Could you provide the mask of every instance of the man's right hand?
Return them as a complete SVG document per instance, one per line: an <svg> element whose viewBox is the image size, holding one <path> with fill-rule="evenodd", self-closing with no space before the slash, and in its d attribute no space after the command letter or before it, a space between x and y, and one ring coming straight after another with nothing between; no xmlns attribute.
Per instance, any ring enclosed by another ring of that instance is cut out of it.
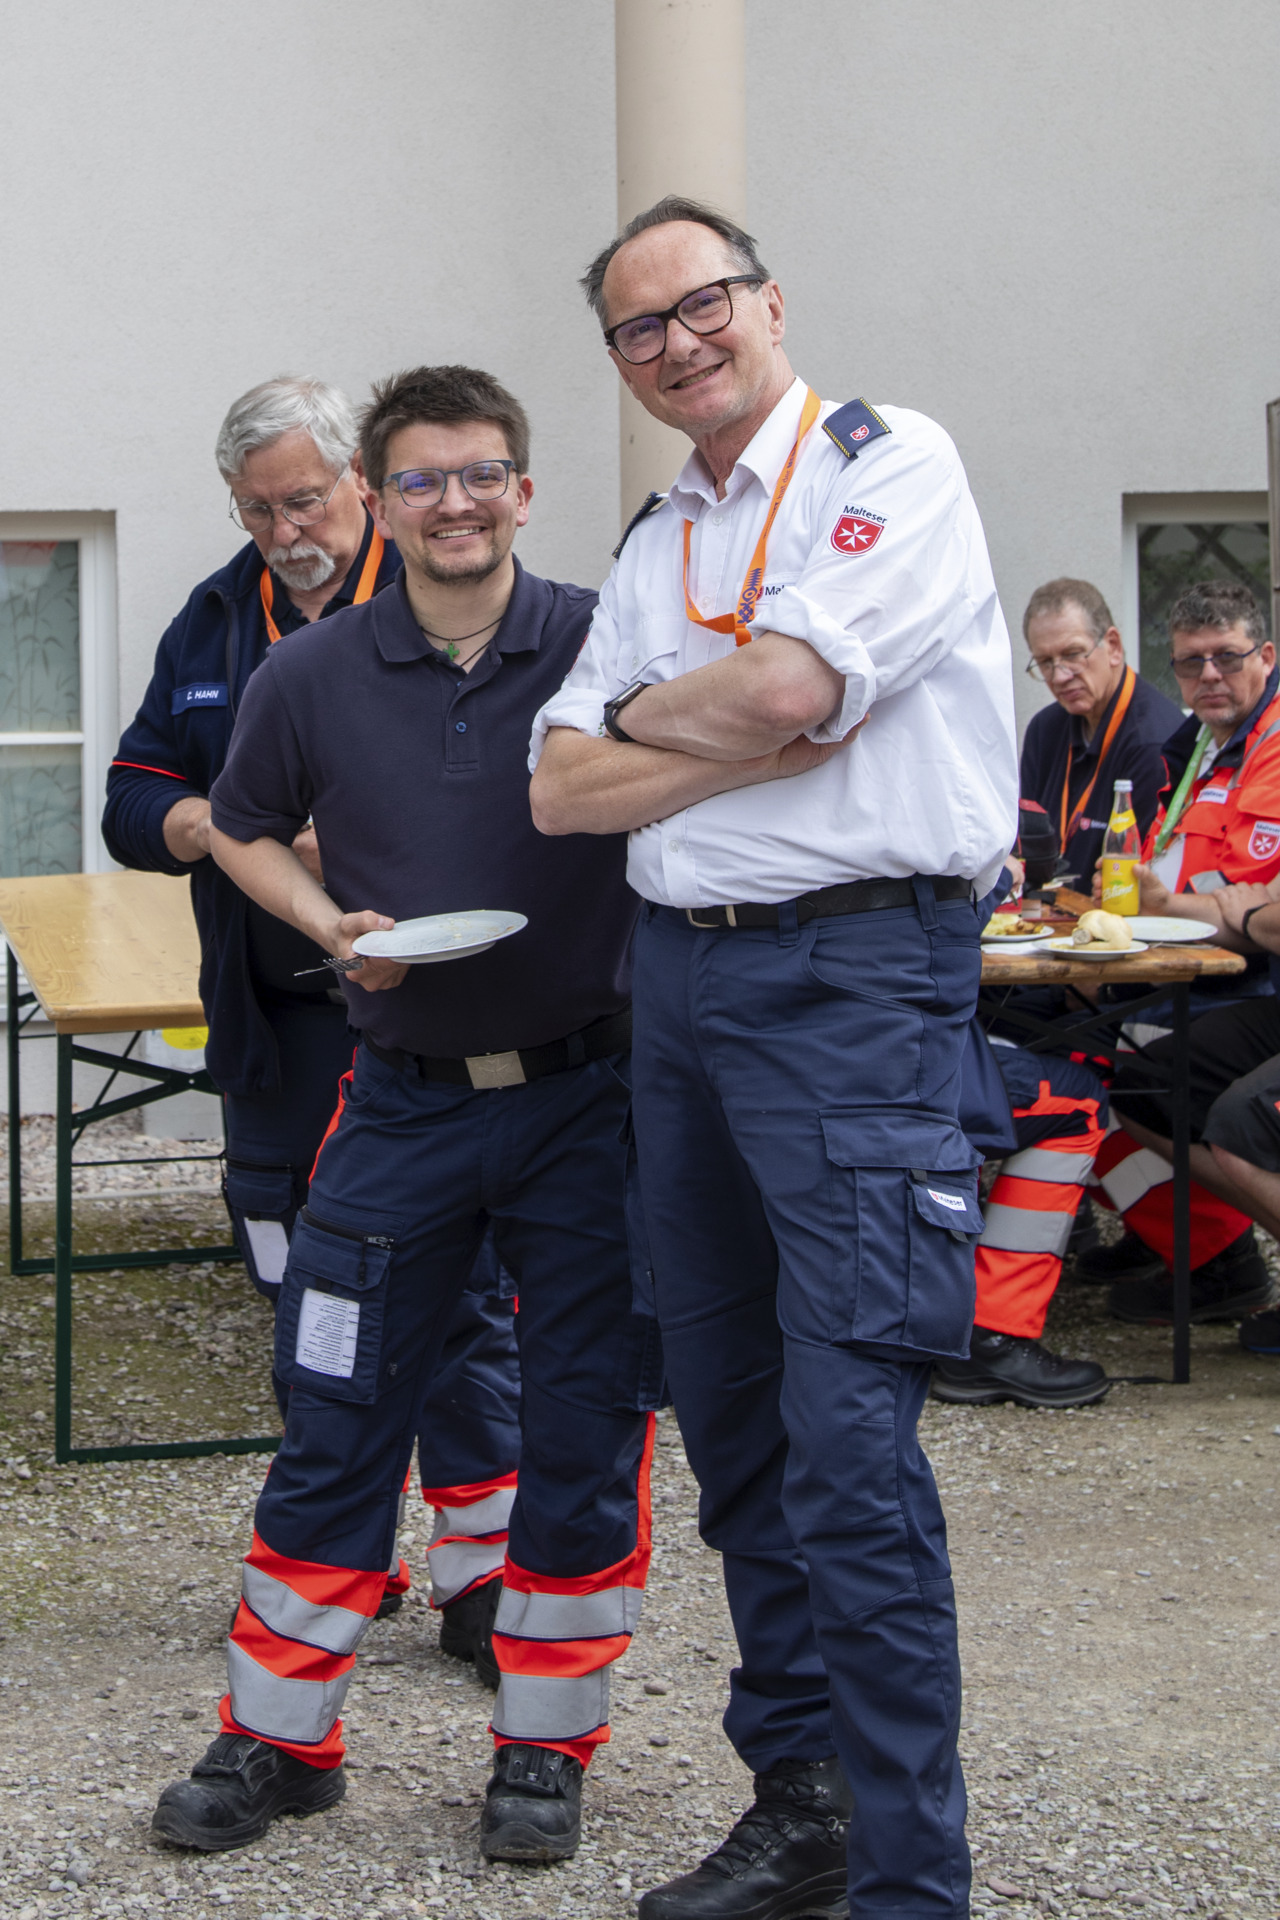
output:
<svg viewBox="0 0 1280 1920"><path fill-rule="evenodd" d="M173 858L186 864L192 864L210 855L211 808L209 799L186 794L172 806L165 815L162 828L165 845Z"/></svg>
<svg viewBox="0 0 1280 1920"><path fill-rule="evenodd" d="M797 776L818 767L851 742L867 723L866 717L838 741L816 744L803 734L770 753L753 760L739 763L744 768L758 770L756 780L747 784L763 783Z"/></svg>
<svg viewBox="0 0 1280 1920"><path fill-rule="evenodd" d="M391 989L401 984L408 973L407 965L389 960L357 955L354 951L354 939L365 933L391 930L396 924L393 919L369 910L344 915L338 920L333 946L335 957L346 959L355 957L361 964L343 976L367 992Z"/></svg>

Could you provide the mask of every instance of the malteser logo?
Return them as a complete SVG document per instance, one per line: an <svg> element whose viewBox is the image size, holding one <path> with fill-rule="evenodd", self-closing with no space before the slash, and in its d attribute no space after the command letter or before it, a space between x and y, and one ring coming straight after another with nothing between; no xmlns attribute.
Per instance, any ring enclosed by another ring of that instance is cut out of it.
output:
<svg viewBox="0 0 1280 1920"><path fill-rule="evenodd" d="M837 521L831 535L831 545L839 553L854 556L867 552L877 543L886 523L884 517L859 508L848 508Z"/></svg>

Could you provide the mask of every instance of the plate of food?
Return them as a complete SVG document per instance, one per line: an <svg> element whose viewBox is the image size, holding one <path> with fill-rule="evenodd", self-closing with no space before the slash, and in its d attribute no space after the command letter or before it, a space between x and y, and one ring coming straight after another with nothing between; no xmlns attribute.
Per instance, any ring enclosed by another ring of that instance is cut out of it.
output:
<svg viewBox="0 0 1280 1920"><path fill-rule="evenodd" d="M1065 957L1102 961L1120 959L1145 952L1148 943L1135 939L1130 919L1098 909L1091 909L1081 915L1072 934L1049 939L1043 942L1043 949Z"/></svg>
<svg viewBox="0 0 1280 1920"><path fill-rule="evenodd" d="M493 910L471 910L402 920L393 929L362 934L353 943L353 950L362 957L387 959L410 965L437 963L476 955L490 949L496 942L525 928L528 917L516 912Z"/></svg>
<svg viewBox="0 0 1280 1920"><path fill-rule="evenodd" d="M1003 946L1016 945L1027 946L1043 943L1046 931L1045 921L1034 920L1006 910L994 913L981 935L982 942Z"/></svg>
<svg viewBox="0 0 1280 1920"><path fill-rule="evenodd" d="M1151 915L1139 915L1127 918L1135 938L1151 944L1174 943L1180 944L1215 939L1217 928L1199 920Z"/></svg>

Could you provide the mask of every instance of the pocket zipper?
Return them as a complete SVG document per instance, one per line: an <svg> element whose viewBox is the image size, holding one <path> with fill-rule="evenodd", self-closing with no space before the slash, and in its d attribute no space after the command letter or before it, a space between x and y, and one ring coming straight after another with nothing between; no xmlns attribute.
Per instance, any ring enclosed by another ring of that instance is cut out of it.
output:
<svg viewBox="0 0 1280 1920"><path fill-rule="evenodd" d="M371 1245L384 1250L393 1250L396 1243L393 1237L385 1235L367 1234L320 1219L305 1204L301 1210L301 1217L305 1223L321 1231L331 1233L339 1237L366 1245Z"/></svg>

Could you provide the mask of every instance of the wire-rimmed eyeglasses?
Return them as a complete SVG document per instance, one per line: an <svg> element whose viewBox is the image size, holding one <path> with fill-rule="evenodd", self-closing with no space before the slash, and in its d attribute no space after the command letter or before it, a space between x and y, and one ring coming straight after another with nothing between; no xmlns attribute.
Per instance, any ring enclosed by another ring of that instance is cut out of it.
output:
<svg viewBox="0 0 1280 1920"><path fill-rule="evenodd" d="M642 364L660 357L665 349L668 323L674 318L690 331L699 335L713 334L726 328L733 319L733 297L730 290L737 285L761 286L765 282L761 275L742 274L722 278L692 291L666 310L626 320L604 331L604 342L630 364Z"/></svg>
<svg viewBox="0 0 1280 1920"><path fill-rule="evenodd" d="M345 468L324 497L314 492L292 496L278 504L256 501L238 502L233 492L229 515L241 529L251 533L266 531L273 526L278 515L297 527L315 524L325 518L328 504L345 474Z"/></svg>
<svg viewBox="0 0 1280 1920"><path fill-rule="evenodd" d="M403 504L421 510L439 503L446 493L448 479L456 475L466 493L476 500L491 500L502 496L507 490L510 474L516 470L516 463L509 459L489 459L470 463L458 469L410 469L388 474L383 485L395 485Z"/></svg>
<svg viewBox="0 0 1280 1920"><path fill-rule="evenodd" d="M1100 637L1092 646L1085 648L1072 648L1053 658L1042 661L1033 658L1025 668L1026 673L1034 679L1050 683L1061 674L1072 676L1078 673L1090 657L1104 642Z"/></svg>

